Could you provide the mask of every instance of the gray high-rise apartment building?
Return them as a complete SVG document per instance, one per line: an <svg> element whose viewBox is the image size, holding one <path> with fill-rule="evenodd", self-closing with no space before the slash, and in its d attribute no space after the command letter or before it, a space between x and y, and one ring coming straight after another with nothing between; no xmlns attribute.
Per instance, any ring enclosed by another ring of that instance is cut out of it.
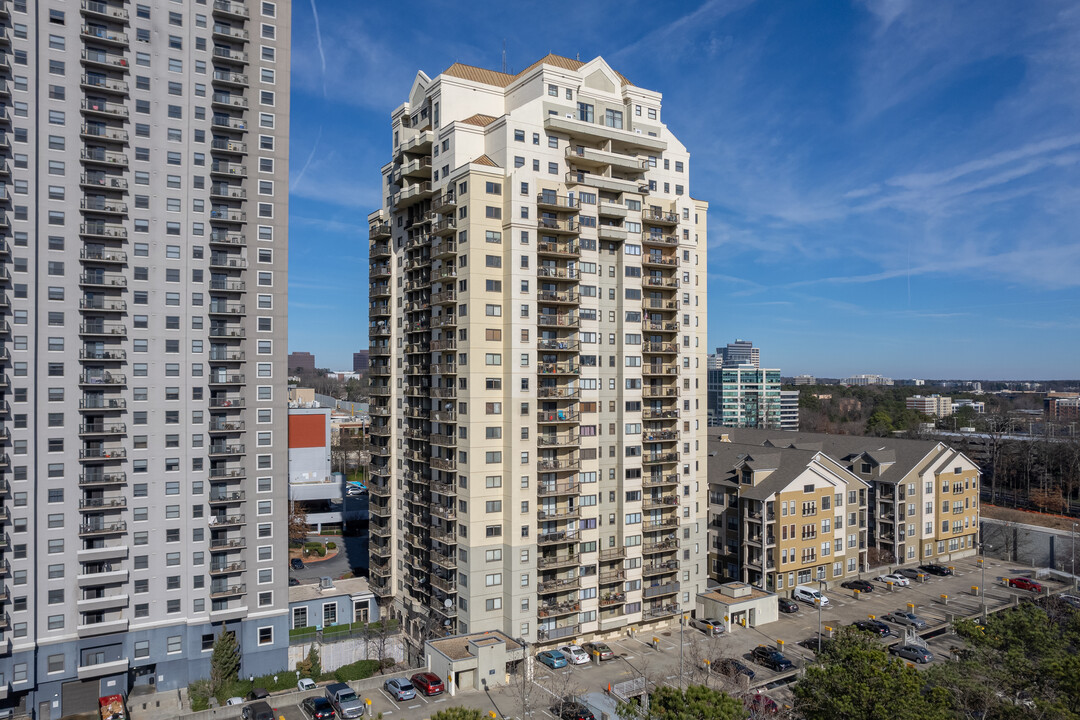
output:
<svg viewBox="0 0 1080 720"><path fill-rule="evenodd" d="M457 63L433 79L421 73L391 119L392 155L382 169L384 204L371 218L371 368L370 583L380 599L403 622L414 653L421 641L435 636L496 628L532 643L551 645L661 624L690 609L706 578L706 203L690 197L689 153L661 120L661 94L635 86L599 58L585 62L549 55L514 76Z"/></svg>
<svg viewBox="0 0 1080 720"><path fill-rule="evenodd" d="M3 182L0 310L3 347L0 568L0 706L54 718L96 707L96 697L146 683L170 690L207 675L214 634L234 631L242 649L242 674L281 670L287 667L287 554L286 331L290 6L288 1L2 0L3 47L0 62L0 178Z"/></svg>
<svg viewBox="0 0 1080 720"><path fill-rule="evenodd" d="M717 355L721 367L737 367L741 365L752 365L760 368L760 349L753 347L752 342L738 339L733 343L729 343L725 348L717 348Z"/></svg>

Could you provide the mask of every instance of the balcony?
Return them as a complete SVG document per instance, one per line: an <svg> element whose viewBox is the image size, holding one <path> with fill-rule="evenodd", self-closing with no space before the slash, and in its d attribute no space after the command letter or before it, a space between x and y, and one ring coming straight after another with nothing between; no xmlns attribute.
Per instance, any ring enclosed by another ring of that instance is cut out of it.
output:
<svg viewBox="0 0 1080 720"><path fill-rule="evenodd" d="M80 185L85 188L101 188L105 189L126 191L128 188L128 183L126 179L118 176L108 175L102 172L91 172L81 175L80 181ZM126 230L121 237L127 238Z"/></svg>
<svg viewBox="0 0 1080 720"><path fill-rule="evenodd" d="M80 252L80 260L90 262L106 264L118 264L122 265L127 263L127 252L107 250L95 248L83 248Z"/></svg>
<svg viewBox="0 0 1080 720"><path fill-rule="evenodd" d="M391 199L391 204L397 206L397 209L406 208L432 196L433 192L432 182L428 181L423 181L414 184L393 195Z"/></svg>
<svg viewBox="0 0 1080 720"><path fill-rule="evenodd" d="M99 222L88 222L80 225L80 235L86 238L104 239L113 240L125 240L128 236L127 229L121 225Z"/></svg>
<svg viewBox="0 0 1080 720"><path fill-rule="evenodd" d="M218 207L211 210L210 215L210 221L215 222L246 223L246 212L225 207Z"/></svg>
<svg viewBox="0 0 1080 720"><path fill-rule="evenodd" d="M221 16L244 20L249 17L249 12L245 5L239 2L233 2L229 0L214 0L213 5L213 12L215 16Z"/></svg>
<svg viewBox="0 0 1080 720"><path fill-rule="evenodd" d="M246 524L246 516L243 514L235 515L211 515L208 519L207 523L211 530L218 530L239 528Z"/></svg>
<svg viewBox="0 0 1080 720"><path fill-rule="evenodd" d="M597 205L597 213L599 217L618 218L622 219L628 217L629 212L626 206L603 201Z"/></svg>
<svg viewBox="0 0 1080 720"><path fill-rule="evenodd" d="M246 547L246 539L242 537L236 538L211 538L209 545L210 552L225 552L242 549Z"/></svg>
<svg viewBox="0 0 1080 720"><path fill-rule="evenodd" d="M127 46L129 41L128 36L124 33L116 32L99 26L83 25L80 29L80 36L85 40L120 46Z"/></svg>
<svg viewBox="0 0 1080 720"><path fill-rule="evenodd" d="M678 582L673 582L665 584L649 587L644 589L643 593L643 597L647 599L675 594L679 591L680 586Z"/></svg>
<svg viewBox="0 0 1080 720"><path fill-rule="evenodd" d="M127 526L125 521L116 521L108 523L101 522L95 523L84 523L79 528L79 533L80 537L96 537L108 535L121 534L127 532Z"/></svg>
<svg viewBox="0 0 1080 720"><path fill-rule="evenodd" d="M128 207L126 203L118 201L114 201L101 196L86 196L81 200L80 207L81 210L96 213L126 215L128 211Z"/></svg>
<svg viewBox="0 0 1080 720"><path fill-rule="evenodd" d="M245 491L241 490L222 490L218 488L212 488L207 500L212 504L229 504L243 502L245 499Z"/></svg>
<svg viewBox="0 0 1080 720"><path fill-rule="evenodd" d="M540 603L538 610L538 617L542 618L551 617L560 617L576 613L580 611L581 605L580 601L575 600L552 603Z"/></svg>
<svg viewBox="0 0 1080 720"><path fill-rule="evenodd" d="M91 448L81 448L79 452L79 460L82 462L93 462L111 460L122 460L126 458L126 449L122 447L93 447Z"/></svg>
<svg viewBox="0 0 1080 720"><path fill-rule="evenodd" d="M244 444L211 443L207 450L210 457L218 457L239 456L245 454L245 448Z"/></svg>
<svg viewBox="0 0 1080 720"><path fill-rule="evenodd" d="M79 510L86 512L91 511L114 510L122 510L127 508L127 499L121 496L108 498L82 498L79 502Z"/></svg>
<svg viewBox="0 0 1080 720"><path fill-rule="evenodd" d="M565 177L566 185L582 185L602 191L617 193L626 193L643 194L648 192L648 186L637 180L622 179L595 174L580 172L566 172Z"/></svg>
<svg viewBox="0 0 1080 720"><path fill-rule="evenodd" d="M229 116L230 115L215 114L211 120L211 124L216 128L233 131L246 132L248 128L247 123L241 118Z"/></svg>
<svg viewBox="0 0 1080 720"><path fill-rule="evenodd" d="M580 438L577 432L560 434L552 433L542 433L537 435L537 447L563 447L576 446L580 444Z"/></svg>
<svg viewBox="0 0 1080 720"><path fill-rule="evenodd" d="M676 386L647 386L642 389L642 396L646 398L678 398L681 390Z"/></svg>
<svg viewBox="0 0 1080 720"><path fill-rule="evenodd" d="M561 508L557 506L546 506L537 510L537 518L538 522L551 522L572 519L576 519L580 517L580 508L567 506Z"/></svg>
<svg viewBox="0 0 1080 720"><path fill-rule="evenodd" d="M612 225L601 224L598 228L598 238L602 240L623 241L627 240L627 231L620 227Z"/></svg>
<svg viewBox="0 0 1080 720"><path fill-rule="evenodd" d="M556 235L576 235L580 234L580 225L573 218L565 220L547 217L539 217L537 220L538 232L555 234Z"/></svg>
<svg viewBox="0 0 1080 720"><path fill-rule="evenodd" d="M119 435L126 434L126 424L122 423L108 422L90 422L80 424L79 434L84 437L91 436Z"/></svg>
<svg viewBox="0 0 1080 720"><path fill-rule="evenodd" d="M578 412L572 408L562 410L542 410L537 412L537 423L544 424L579 423L579 417Z"/></svg>
<svg viewBox="0 0 1080 720"><path fill-rule="evenodd" d="M679 280L676 276L668 277L664 277L656 275L651 275L642 278L643 287L651 288L670 289L678 289L680 286Z"/></svg>
<svg viewBox="0 0 1080 720"><path fill-rule="evenodd" d="M209 357L210 362L227 363L236 363L245 361L245 351L228 350L223 347L212 347Z"/></svg>
<svg viewBox="0 0 1080 720"><path fill-rule="evenodd" d="M647 341L643 343L643 352L650 354L679 354L679 348L677 344L668 342Z"/></svg>
<svg viewBox="0 0 1080 720"><path fill-rule="evenodd" d="M99 75L83 75L79 83L83 89L90 92L99 91L113 92L122 95L127 95L129 91L129 86L127 82ZM128 133L124 132L124 140L126 141Z"/></svg>
<svg viewBox="0 0 1080 720"><path fill-rule="evenodd" d="M580 372L580 367L576 362L570 361L564 361L562 362L540 362L537 366L537 373L540 375L572 375L577 376Z"/></svg>
<svg viewBox="0 0 1080 720"><path fill-rule="evenodd" d="M220 278L211 278L210 290L222 292L246 292L246 283L241 280L235 280Z"/></svg>
<svg viewBox="0 0 1080 720"><path fill-rule="evenodd" d="M83 49L81 56L82 61L85 65L102 67L110 69L117 69L123 72L129 72L129 63L126 57L119 55L91 49Z"/></svg>
<svg viewBox="0 0 1080 720"><path fill-rule="evenodd" d="M642 567L642 573L643 577L648 577L666 574L670 574L679 570L679 564L678 560L669 560L664 562L647 564Z"/></svg>
<svg viewBox="0 0 1080 720"><path fill-rule="evenodd" d="M245 407L245 399L242 396L238 397L211 397L209 401L209 407L212 409L241 409Z"/></svg>
<svg viewBox="0 0 1080 720"><path fill-rule="evenodd" d="M541 239L537 244L537 252L541 255L547 255L559 257L576 258L580 256L580 249L577 241L571 240L560 241L556 240Z"/></svg>
<svg viewBox="0 0 1080 720"><path fill-rule="evenodd" d="M537 316L537 324L543 327L558 327L577 328L580 324L580 319L576 314L542 313Z"/></svg>
<svg viewBox="0 0 1080 720"><path fill-rule="evenodd" d="M539 533L537 536L537 544L541 546L550 546L568 544L577 544L579 537L576 531L554 531L556 532Z"/></svg>
<svg viewBox="0 0 1080 720"><path fill-rule="evenodd" d="M560 627L538 627L537 632L538 640L542 642L559 640L563 638L577 636L581 631L579 623Z"/></svg>
<svg viewBox="0 0 1080 720"><path fill-rule="evenodd" d="M127 24L129 19L128 9L120 7L116 7L97 0L82 0L81 9L83 14L93 17L97 17L125 24Z"/></svg>
<svg viewBox="0 0 1080 720"><path fill-rule="evenodd" d="M246 65L249 61L249 57L247 52L236 50L222 46L215 46L212 53L215 60L218 60L235 63L241 65Z"/></svg>
<svg viewBox="0 0 1080 720"><path fill-rule="evenodd" d="M126 326L120 323L102 322L87 322L81 324L79 332L84 336L101 336L118 338L122 338L126 337Z"/></svg>
<svg viewBox="0 0 1080 720"><path fill-rule="evenodd" d="M674 235L666 235L654 233L642 233L641 239L643 244L647 246L673 247L678 246L680 241L678 237Z"/></svg>
<svg viewBox="0 0 1080 720"><path fill-rule="evenodd" d="M79 382L81 386L99 386L106 385L121 386L126 384L126 376L118 373L102 372L104 373L80 373Z"/></svg>
<svg viewBox="0 0 1080 720"><path fill-rule="evenodd" d="M652 252L642 256L642 265L646 267L677 268L679 264L679 259L676 255L665 256L658 253Z"/></svg>
<svg viewBox="0 0 1080 720"><path fill-rule="evenodd" d="M126 473L122 472L105 473L103 472L86 472L80 474L78 483L80 487L103 487L113 485L121 485L126 484Z"/></svg>
<svg viewBox="0 0 1080 720"><path fill-rule="evenodd" d="M117 618L96 622L76 625L77 633L80 638L93 637L102 635L126 632L128 630L129 620L125 618Z"/></svg>
<svg viewBox="0 0 1080 720"><path fill-rule="evenodd" d="M237 41L246 42L249 40L249 34L247 30L242 28L236 28L229 25L215 23L212 28L212 35L215 40Z"/></svg>
<svg viewBox="0 0 1080 720"><path fill-rule="evenodd" d="M211 151L219 153L228 153L240 155L247 155L247 144L243 142L235 141L225 138L215 138L211 143Z"/></svg>
<svg viewBox="0 0 1080 720"><path fill-rule="evenodd" d="M570 145L566 148L565 155L567 161L573 163L575 166L597 168L601 169L610 167L625 171L643 173L647 171L649 166L649 161L632 156L581 146Z"/></svg>
<svg viewBox="0 0 1080 720"><path fill-rule="evenodd" d="M538 350L550 352L562 352L575 353L579 352L580 345L578 340L568 339L559 339L555 340L549 339L539 339L537 345Z"/></svg>

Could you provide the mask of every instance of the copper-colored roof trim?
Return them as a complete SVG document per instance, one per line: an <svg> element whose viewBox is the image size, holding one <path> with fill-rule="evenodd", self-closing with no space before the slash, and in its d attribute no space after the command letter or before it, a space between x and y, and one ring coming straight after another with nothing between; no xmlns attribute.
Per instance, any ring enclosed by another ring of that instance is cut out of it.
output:
<svg viewBox="0 0 1080 720"><path fill-rule="evenodd" d="M485 69L459 63L455 63L445 70L442 74L504 88L519 78L541 65L546 64L569 70L576 71L587 63L553 54L549 54L515 75ZM632 85L631 81L616 71L622 85Z"/></svg>

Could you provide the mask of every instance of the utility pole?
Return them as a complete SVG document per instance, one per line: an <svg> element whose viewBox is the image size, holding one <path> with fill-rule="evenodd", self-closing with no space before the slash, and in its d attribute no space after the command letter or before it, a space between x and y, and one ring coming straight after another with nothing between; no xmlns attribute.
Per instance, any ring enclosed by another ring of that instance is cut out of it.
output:
<svg viewBox="0 0 1080 720"><path fill-rule="evenodd" d="M684 689L683 650L683 630L687 616L681 614L680 617L680 693L682 693Z"/></svg>

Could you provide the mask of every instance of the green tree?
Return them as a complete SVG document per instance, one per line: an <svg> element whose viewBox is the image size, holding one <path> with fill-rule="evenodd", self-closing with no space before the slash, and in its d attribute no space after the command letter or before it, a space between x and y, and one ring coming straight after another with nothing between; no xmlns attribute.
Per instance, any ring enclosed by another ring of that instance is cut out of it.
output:
<svg viewBox="0 0 1080 720"><path fill-rule="evenodd" d="M808 667L794 689L796 715L808 720L946 720L954 716L948 709L944 690L934 689L924 693L925 683L919 672L902 661L889 657L881 645L869 635L844 627L833 641L824 647L816 662Z"/></svg>
<svg viewBox="0 0 1080 720"><path fill-rule="evenodd" d="M690 685L684 691L666 685L658 687L650 696L649 705L648 720L742 720L748 716L748 711L741 701L721 691L711 689L701 685ZM637 720L641 718L638 705L622 704L618 707L618 713L623 720Z"/></svg>
<svg viewBox="0 0 1080 720"><path fill-rule="evenodd" d="M296 669L300 671L302 677L309 678L318 679L322 673L320 656L317 648L313 642L305 659L297 662Z"/></svg>
<svg viewBox="0 0 1080 720"><path fill-rule="evenodd" d="M881 436L889 435L894 428L891 416L885 410L877 410L870 418L867 422L866 429L867 434Z"/></svg>
<svg viewBox="0 0 1080 720"><path fill-rule="evenodd" d="M438 711L431 716L431 720L483 720L484 716L481 710L459 706L454 706Z"/></svg>
<svg viewBox="0 0 1080 720"><path fill-rule="evenodd" d="M215 640L211 657L210 686L210 694L216 696L233 682L237 680L241 657L235 633L222 630Z"/></svg>

